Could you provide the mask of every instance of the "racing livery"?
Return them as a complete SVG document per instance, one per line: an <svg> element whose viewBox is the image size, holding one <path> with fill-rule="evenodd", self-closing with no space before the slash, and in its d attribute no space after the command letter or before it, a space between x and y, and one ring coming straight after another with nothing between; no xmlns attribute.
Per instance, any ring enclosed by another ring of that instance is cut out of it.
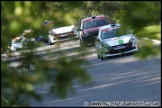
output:
<svg viewBox="0 0 162 108"><path fill-rule="evenodd" d="M99 33L95 42L95 46L97 51L98 58L100 58L102 60L106 58L107 57L123 54L128 53L135 52L139 50L139 46L137 38L133 35L129 29L121 26L116 27L116 26L107 25L105 26L104 26L99 29Z"/></svg>
<svg viewBox="0 0 162 108"><path fill-rule="evenodd" d="M78 35L80 43L80 46L86 46L88 44L94 44L95 42L95 40L98 34L99 30L100 27L110 24L110 22L106 17L102 15L97 15L99 16L94 16L82 19L81 22L81 24Z"/></svg>

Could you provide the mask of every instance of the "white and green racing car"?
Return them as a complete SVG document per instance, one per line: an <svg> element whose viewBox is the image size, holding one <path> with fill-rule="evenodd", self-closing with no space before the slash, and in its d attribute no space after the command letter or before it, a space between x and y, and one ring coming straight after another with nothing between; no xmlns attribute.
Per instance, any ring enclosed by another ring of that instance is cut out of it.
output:
<svg viewBox="0 0 162 108"><path fill-rule="evenodd" d="M130 53L135 52L139 50L139 44L137 39L128 28L121 26L117 26L117 27L115 26L108 25L101 27L99 30L99 32L95 42L95 46L97 51L98 58L102 60L108 57L122 54Z"/></svg>

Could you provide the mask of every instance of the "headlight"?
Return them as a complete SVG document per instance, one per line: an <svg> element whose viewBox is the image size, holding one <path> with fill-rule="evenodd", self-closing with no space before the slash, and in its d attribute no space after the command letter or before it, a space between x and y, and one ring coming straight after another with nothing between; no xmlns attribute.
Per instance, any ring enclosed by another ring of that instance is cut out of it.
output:
<svg viewBox="0 0 162 108"><path fill-rule="evenodd" d="M134 36L133 38L132 36L131 39L130 38L129 43L133 43L135 40Z"/></svg>
<svg viewBox="0 0 162 108"><path fill-rule="evenodd" d="M105 43L102 45L108 50L112 49L111 48L111 46Z"/></svg>
<svg viewBox="0 0 162 108"><path fill-rule="evenodd" d="M103 46L107 48L111 47L108 45L109 44L103 43Z"/></svg>
<svg viewBox="0 0 162 108"><path fill-rule="evenodd" d="M105 53L108 52L111 48L108 44L104 43L103 44L102 50L104 54Z"/></svg>
<svg viewBox="0 0 162 108"><path fill-rule="evenodd" d="M132 47L135 47L137 42L136 41L135 37L131 37L131 40L130 38L129 43L132 43Z"/></svg>

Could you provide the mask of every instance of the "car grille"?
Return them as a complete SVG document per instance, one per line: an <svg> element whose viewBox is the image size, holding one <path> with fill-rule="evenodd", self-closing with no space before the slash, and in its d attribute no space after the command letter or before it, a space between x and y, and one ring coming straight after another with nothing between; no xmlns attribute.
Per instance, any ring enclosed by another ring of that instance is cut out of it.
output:
<svg viewBox="0 0 162 108"><path fill-rule="evenodd" d="M128 44L124 44L111 47L111 50L107 53L112 54L120 53L124 52L129 51L135 48L136 47L132 47L132 43L126 43ZM117 47L122 47L125 46L125 48L117 49Z"/></svg>

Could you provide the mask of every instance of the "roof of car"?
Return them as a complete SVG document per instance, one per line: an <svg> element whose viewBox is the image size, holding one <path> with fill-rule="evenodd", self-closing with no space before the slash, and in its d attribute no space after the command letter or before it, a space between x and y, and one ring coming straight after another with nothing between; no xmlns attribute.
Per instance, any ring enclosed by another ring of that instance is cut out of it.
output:
<svg viewBox="0 0 162 108"><path fill-rule="evenodd" d="M82 20L82 21L86 21L97 18L107 18L103 15L99 15L97 16L93 16L83 19Z"/></svg>
<svg viewBox="0 0 162 108"><path fill-rule="evenodd" d="M66 26L52 29L52 33L53 32L56 34L60 34L72 32L73 30L76 26L74 25L69 25L71 26ZM50 31L47 32L50 33L51 33L51 29Z"/></svg>
<svg viewBox="0 0 162 108"><path fill-rule="evenodd" d="M15 37L14 40L18 40L22 37L19 36L17 37Z"/></svg>
<svg viewBox="0 0 162 108"><path fill-rule="evenodd" d="M122 24L119 23L115 24L115 26L112 26L111 24L100 27L99 29L102 30L109 28L110 29L115 29L120 27L121 25Z"/></svg>
<svg viewBox="0 0 162 108"><path fill-rule="evenodd" d="M106 25L99 28L101 30L109 28L112 28L111 24L107 25Z"/></svg>

